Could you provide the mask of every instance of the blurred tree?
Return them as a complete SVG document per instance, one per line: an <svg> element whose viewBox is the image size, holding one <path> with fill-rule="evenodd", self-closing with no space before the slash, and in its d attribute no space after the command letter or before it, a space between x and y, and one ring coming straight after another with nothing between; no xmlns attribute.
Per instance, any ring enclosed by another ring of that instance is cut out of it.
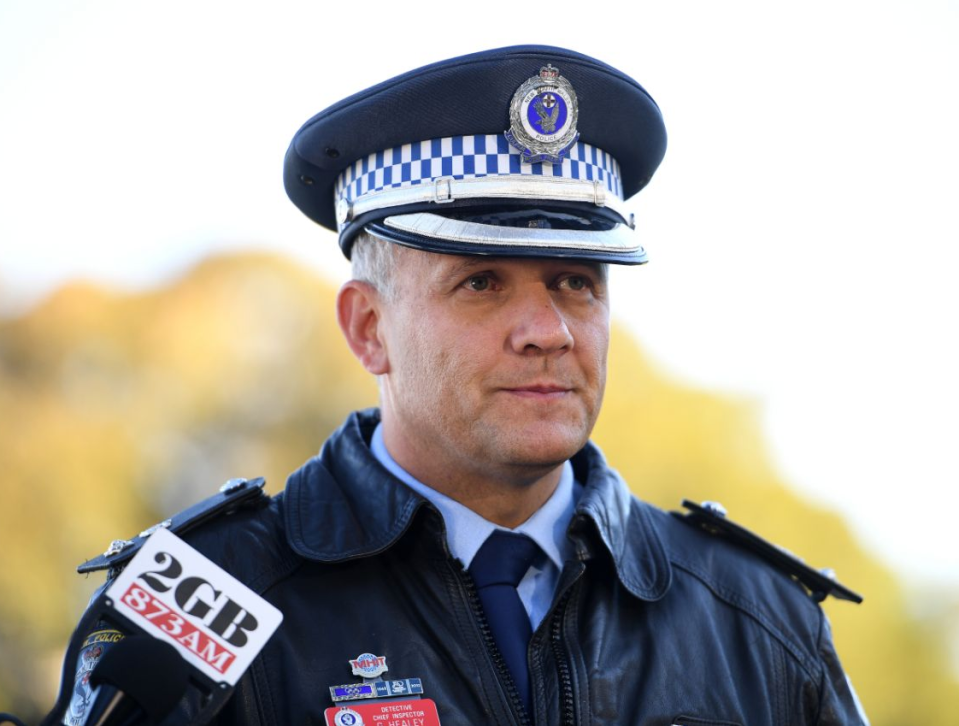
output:
<svg viewBox="0 0 959 726"><path fill-rule="evenodd" d="M263 254L211 259L165 289L139 294L113 292L83 284L64 288L29 314L0 324L0 458L5 467L0 484L0 706L35 718L53 701L65 641L99 579L70 575L76 564L103 550L112 538L127 537L212 492L227 477L265 475L273 492L353 409L376 404L375 383L353 360L335 325L333 289L290 262ZM606 403L594 437L640 496L669 509L682 498L723 500L733 517L801 555L816 566L834 566L847 584L867 595L866 605L828 604L839 650L875 724L909 724L938 718L959 696L939 634L957 608L926 608L921 619L910 617L902 592L888 572L861 550L837 516L804 503L786 488L768 461L752 408L746 403L676 385L652 368L622 330L615 333Z"/></svg>

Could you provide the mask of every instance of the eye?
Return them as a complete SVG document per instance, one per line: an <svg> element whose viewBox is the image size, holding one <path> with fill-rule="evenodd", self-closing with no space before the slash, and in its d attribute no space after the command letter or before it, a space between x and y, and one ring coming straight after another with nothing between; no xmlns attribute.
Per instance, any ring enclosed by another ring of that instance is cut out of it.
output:
<svg viewBox="0 0 959 726"><path fill-rule="evenodd" d="M572 291L581 291L590 288L590 281L585 276L577 275L572 275L560 281L560 286L568 289Z"/></svg>
<svg viewBox="0 0 959 726"><path fill-rule="evenodd" d="M486 275L474 275L465 280L465 286L472 291L481 292L489 290L492 285L490 278Z"/></svg>

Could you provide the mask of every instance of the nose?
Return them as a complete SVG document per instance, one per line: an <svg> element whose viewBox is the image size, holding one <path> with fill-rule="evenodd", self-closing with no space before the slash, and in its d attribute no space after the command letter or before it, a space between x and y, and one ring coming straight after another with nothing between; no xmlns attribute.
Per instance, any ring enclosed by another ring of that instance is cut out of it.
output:
<svg viewBox="0 0 959 726"><path fill-rule="evenodd" d="M567 323L567 317L551 295L549 290L544 287L537 290L526 292L517 303L514 313L514 321L510 335L509 343L514 352L524 355L538 355L569 351L573 346L574 340Z"/></svg>

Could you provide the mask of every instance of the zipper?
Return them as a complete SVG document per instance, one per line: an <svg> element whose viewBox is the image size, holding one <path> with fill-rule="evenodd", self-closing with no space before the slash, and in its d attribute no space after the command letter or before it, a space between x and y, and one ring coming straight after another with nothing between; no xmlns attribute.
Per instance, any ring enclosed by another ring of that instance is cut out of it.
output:
<svg viewBox="0 0 959 726"><path fill-rule="evenodd" d="M473 580L461 566L457 567L451 564L461 584L465 590L470 608L478 625L487 650L499 675L501 685L505 686L508 699L519 722L520 726L532 726L532 723L505 662L494 640Z"/></svg>
<svg viewBox="0 0 959 726"><path fill-rule="evenodd" d="M565 726L575 726L576 716L571 669L566 650L563 646L562 629L562 623L565 616L566 607L571 595L571 588L563 595L554 612L551 627L551 644L557 667L561 689L561 723Z"/></svg>
<svg viewBox="0 0 959 726"><path fill-rule="evenodd" d="M582 559L572 563L568 563L561 574L555 596L556 600L544 619L550 626L550 644L556 665L560 688L561 725L566 726L577 726L577 717L570 652L564 643L562 626L569 602L581 586L581 578L586 569Z"/></svg>

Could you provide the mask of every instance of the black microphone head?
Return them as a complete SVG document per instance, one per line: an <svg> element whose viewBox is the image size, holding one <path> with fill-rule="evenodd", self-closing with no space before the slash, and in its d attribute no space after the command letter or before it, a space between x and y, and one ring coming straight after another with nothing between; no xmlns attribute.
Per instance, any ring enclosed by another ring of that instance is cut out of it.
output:
<svg viewBox="0 0 959 726"><path fill-rule="evenodd" d="M92 673L90 680L92 685L109 684L136 702L144 712L149 723L158 723L170 713L185 693L188 683L189 666L172 645L147 635L129 635L108 649Z"/></svg>

